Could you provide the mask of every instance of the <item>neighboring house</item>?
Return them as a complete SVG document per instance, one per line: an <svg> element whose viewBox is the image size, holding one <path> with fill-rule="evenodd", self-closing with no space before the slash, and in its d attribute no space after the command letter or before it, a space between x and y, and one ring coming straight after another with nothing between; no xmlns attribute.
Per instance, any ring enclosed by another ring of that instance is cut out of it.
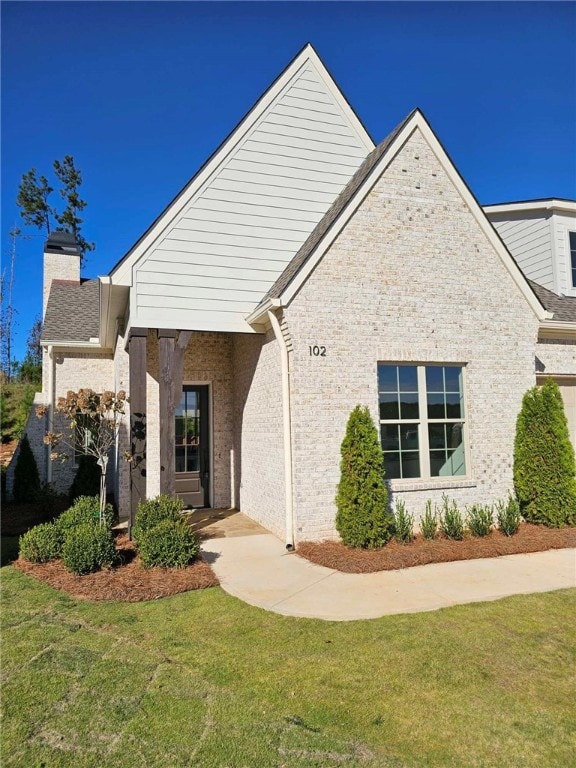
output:
<svg viewBox="0 0 576 768"><path fill-rule="evenodd" d="M367 405L379 427L390 489L418 518L428 498L438 503L444 493L464 504L502 499L511 489L515 424L523 394L542 372L576 378L576 302L528 282L419 110L415 110L376 147L311 46L306 46L262 97L224 143L107 276L81 282L76 245L59 232L49 239L45 252L44 387L40 399L51 405L70 388L127 389L132 413L126 420L110 480L122 515L127 517L141 496L176 491L192 506L237 507L291 544L298 540L335 537L335 493L340 471L340 446L350 411L359 403ZM31 419L29 428L43 472L62 490L72 481L73 461L48 468L38 433L47 426ZM143 461L128 463L121 458L126 449ZM145 436L130 430L134 422L145 423Z"/></svg>
<svg viewBox="0 0 576 768"><path fill-rule="evenodd" d="M526 276L554 293L576 298L576 200L542 199L484 206L484 210Z"/></svg>
<svg viewBox="0 0 576 768"><path fill-rule="evenodd" d="M537 383L541 382L545 376L553 376L559 385L564 401L572 442L576 447L576 389L574 337L569 325L576 324L576 201L561 199L542 199L484 206L484 210L523 272L532 283L532 287L545 307L554 313L553 320L540 330L536 361Z"/></svg>

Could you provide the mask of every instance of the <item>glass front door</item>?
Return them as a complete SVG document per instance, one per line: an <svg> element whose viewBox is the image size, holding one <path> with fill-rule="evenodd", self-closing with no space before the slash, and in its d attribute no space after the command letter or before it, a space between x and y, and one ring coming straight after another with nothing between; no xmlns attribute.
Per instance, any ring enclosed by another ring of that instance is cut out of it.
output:
<svg viewBox="0 0 576 768"><path fill-rule="evenodd" d="M208 386L184 385L181 400L176 409L175 422L175 483L177 495L181 497L186 507L202 507L209 506L208 494L209 488L209 471L208 416Z"/></svg>

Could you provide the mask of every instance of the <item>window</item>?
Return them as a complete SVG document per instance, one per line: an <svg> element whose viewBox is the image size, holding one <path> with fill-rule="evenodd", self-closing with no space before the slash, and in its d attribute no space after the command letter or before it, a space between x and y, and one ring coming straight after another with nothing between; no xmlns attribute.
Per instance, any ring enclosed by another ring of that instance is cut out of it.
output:
<svg viewBox="0 0 576 768"><path fill-rule="evenodd" d="M572 286L576 288L576 232L569 232L569 242L570 250L571 264Z"/></svg>
<svg viewBox="0 0 576 768"><path fill-rule="evenodd" d="M381 442L387 478L422 478L466 476L466 468L464 434L465 430L465 418L463 394L463 367L454 365L400 365L378 364L378 380Z"/></svg>
<svg viewBox="0 0 576 768"><path fill-rule="evenodd" d="M176 473L189 472L197 472L200 468L199 446L200 442L200 399L198 390L191 387L184 387L180 403L176 410L175 421L175 469Z"/></svg>
<svg viewBox="0 0 576 768"><path fill-rule="evenodd" d="M93 440L93 436L90 430L90 420L88 416L79 413L77 417L77 425L74 431L75 436L74 455L74 460L77 465L81 456L85 455L88 448Z"/></svg>

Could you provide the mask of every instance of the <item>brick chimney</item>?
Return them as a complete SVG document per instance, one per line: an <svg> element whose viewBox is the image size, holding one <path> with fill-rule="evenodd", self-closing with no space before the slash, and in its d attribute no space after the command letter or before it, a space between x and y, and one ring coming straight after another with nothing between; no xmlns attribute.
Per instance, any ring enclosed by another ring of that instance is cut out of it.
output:
<svg viewBox="0 0 576 768"><path fill-rule="evenodd" d="M80 270L81 252L73 233L56 231L51 234L45 244L43 265L43 308L42 317L44 318L52 281L56 280L76 284L80 284Z"/></svg>

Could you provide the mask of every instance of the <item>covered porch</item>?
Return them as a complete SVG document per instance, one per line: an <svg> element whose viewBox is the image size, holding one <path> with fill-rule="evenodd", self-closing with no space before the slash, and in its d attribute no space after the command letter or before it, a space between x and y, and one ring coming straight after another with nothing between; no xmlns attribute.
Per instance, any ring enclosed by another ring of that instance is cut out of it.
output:
<svg viewBox="0 0 576 768"><path fill-rule="evenodd" d="M274 335L225 332L131 328L127 335L130 408L129 435L129 503L123 514L132 525L139 501L162 493L181 497L186 508L219 510L242 509L249 517L278 534L284 530L283 505L282 459L274 457L282 447L282 396L280 379L275 383L274 366L264 364L279 357Z"/></svg>

